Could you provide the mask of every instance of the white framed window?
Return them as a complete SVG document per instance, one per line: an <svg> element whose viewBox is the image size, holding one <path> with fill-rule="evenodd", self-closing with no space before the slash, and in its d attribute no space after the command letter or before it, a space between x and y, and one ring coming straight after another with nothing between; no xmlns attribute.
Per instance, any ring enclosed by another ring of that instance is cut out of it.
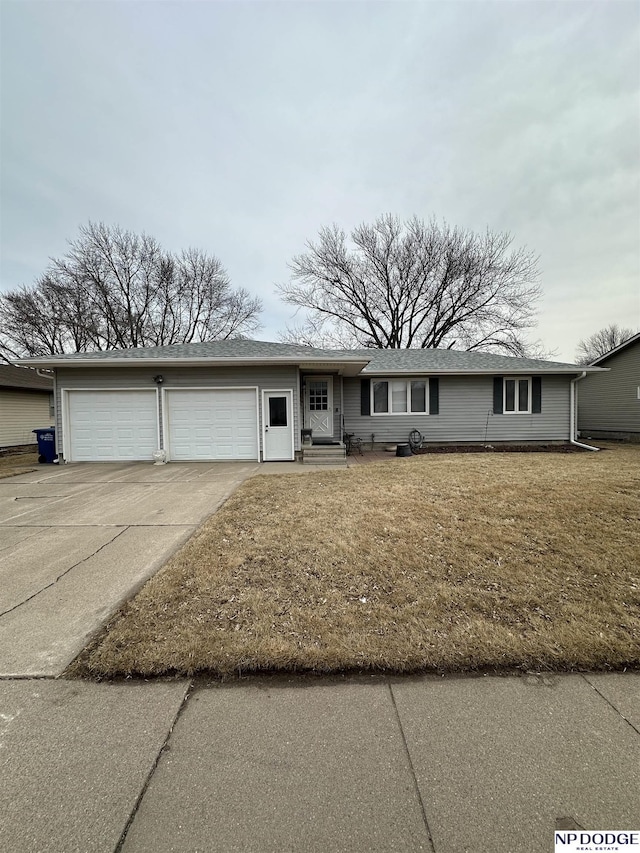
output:
<svg viewBox="0 0 640 853"><path fill-rule="evenodd" d="M403 379L377 380L373 379L371 383L371 415L397 415L415 413L428 414L427 379Z"/></svg>
<svg viewBox="0 0 640 853"><path fill-rule="evenodd" d="M506 414L530 414L532 411L532 388L531 377L505 377L503 381L503 412Z"/></svg>

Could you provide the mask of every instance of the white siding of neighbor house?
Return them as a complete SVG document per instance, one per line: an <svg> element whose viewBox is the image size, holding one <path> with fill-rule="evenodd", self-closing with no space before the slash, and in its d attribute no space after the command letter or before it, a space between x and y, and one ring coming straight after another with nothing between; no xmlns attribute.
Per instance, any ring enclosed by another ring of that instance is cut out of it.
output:
<svg viewBox="0 0 640 853"><path fill-rule="evenodd" d="M604 368L610 368L609 372L589 374L577 384L578 398L578 428L582 434L587 435L591 432L629 433L633 435L640 435L640 340L598 364Z"/></svg>
<svg viewBox="0 0 640 853"><path fill-rule="evenodd" d="M542 411L538 414L493 414L493 376L439 376L439 414L376 415L360 416L360 378L344 379L344 410L346 430L370 443L373 432L375 442L406 442L411 431L416 429L421 432L425 441L442 443L501 442L538 442L567 441L570 436L570 376L554 375L542 375Z"/></svg>
<svg viewBox="0 0 640 853"><path fill-rule="evenodd" d="M62 417L61 394L62 390L98 389L102 390L131 388L155 389L154 376L160 374L164 377L163 388L216 387L258 387L259 444L262 452L262 390L291 390L293 399L294 439L295 450L300 450L300 409L298 368L294 366L273 367L231 368L177 366L156 368L147 366L143 367L57 368L57 385L58 389L56 435L58 452L62 452Z"/></svg>
<svg viewBox="0 0 640 853"><path fill-rule="evenodd" d="M50 415L50 402L51 392L40 392L0 389L0 447L8 447L36 443L36 436L32 433L33 429L49 427L53 425L53 419Z"/></svg>

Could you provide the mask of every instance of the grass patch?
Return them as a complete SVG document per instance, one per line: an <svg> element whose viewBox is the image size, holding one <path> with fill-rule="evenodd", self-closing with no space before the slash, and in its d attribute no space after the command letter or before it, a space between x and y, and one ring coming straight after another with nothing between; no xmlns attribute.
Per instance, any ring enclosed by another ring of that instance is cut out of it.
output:
<svg viewBox="0 0 640 853"><path fill-rule="evenodd" d="M0 479L14 476L19 474L28 473L34 470L38 467L38 451L27 451L16 453L8 453L5 455L0 455Z"/></svg>
<svg viewBox="0 0 640 853"><path fill-rule="evenodd" d="M112 620L101 637L73 664L68 674L102 677L207 672L219 675L258 671L470 671L486 667L560 670L614 668L640 664L640 447L615 446L596 454L507 454L426 456L305 475L259 476L247 481L180 551Z"/></svg>

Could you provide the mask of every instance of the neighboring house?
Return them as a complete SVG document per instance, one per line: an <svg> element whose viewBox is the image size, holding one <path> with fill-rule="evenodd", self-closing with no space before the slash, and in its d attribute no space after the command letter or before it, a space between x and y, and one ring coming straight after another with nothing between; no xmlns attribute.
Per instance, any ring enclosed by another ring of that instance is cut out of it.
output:
<svg viewBox="0 0 640 853"><path fill-rule="evenodd" d="M66 461L149 460L157 449L164 450L168 460L285 460L295 458L302 448L301 429L311 429L314 442L341 442L344 430L376 445L404 442L415 428L431 443L566 442L575 436L572 381L583 371L578 365L449 350L323 350L303 346L242 340L63 355L20 362L55 369L57 393L57 449Z"/></svg>
<svg viewBox="0 0 640 853"><path fill-rule="evenodd" d="M0 364L0 449L36 443L36 437L31 430L52 426L54 422L53 399L53 379L37 375L36 370Z"/></svg>
<svg viewBox="0 0 640 853"><path fill-rule="evenodd" d="M591 373L579 383L578 396L578 428L582 435L597 438L608 438L640 441L640 332L628 340L593 362L591 366L608 368L608 373Z"/></svg>

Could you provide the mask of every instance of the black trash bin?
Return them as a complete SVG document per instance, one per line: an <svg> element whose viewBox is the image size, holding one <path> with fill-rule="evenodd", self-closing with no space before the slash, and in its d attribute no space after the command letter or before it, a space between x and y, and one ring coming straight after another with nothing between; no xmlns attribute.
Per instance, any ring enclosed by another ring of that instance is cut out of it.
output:
<svg viewBox="0 0 640 853"><path fill-rule="evenodd" d="M45 428L32 430L33 433L36 434L38 446L39 460L40 463L53 463L56 457L55 442L55 427Z"/></svg>

